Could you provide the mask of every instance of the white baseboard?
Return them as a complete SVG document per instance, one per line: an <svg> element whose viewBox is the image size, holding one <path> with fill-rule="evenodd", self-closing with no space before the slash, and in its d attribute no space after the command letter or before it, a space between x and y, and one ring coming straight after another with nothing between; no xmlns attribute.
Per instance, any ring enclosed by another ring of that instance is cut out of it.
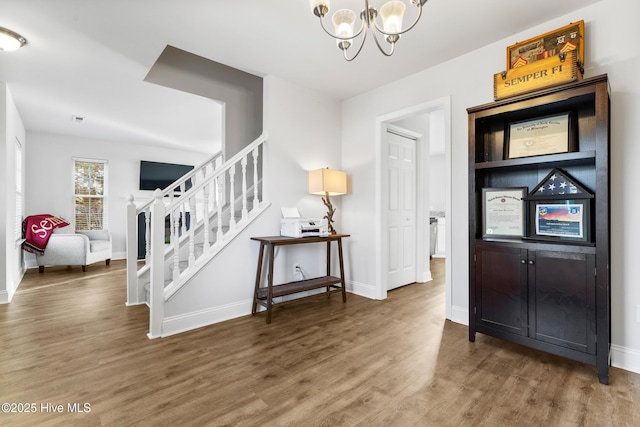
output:
<svg viewBox="0 0 640 427"><path fill-rule="evenodd" d="M430 270L428 271L423 271L421 277L419 281L420 283L424 283L432 281L433 279L432 275Z"/></svg>
<svg viewBox="0 0 640 427"><path fill-rule="evenodd" d="M165 318L162 325L162 338L191 330L250 314L252 306L252 299L231 304L193 312Z"/></svg>
<svg viewBox="0 0 640 427"><path fill-rule="evenodd" d="M612 344L611 347L611 366L640 374L640 351Z"/></svg>
<svg viewBox="0 0 640 427"><path fill-rule="evenodd" d="M469 324L469 313L467 307L457 306L453 305L451 311L451 316L450 320L456 323L467 325Z"/></svg>
<svg viewBox="0 0 640 427"><path fill-rule="evenodd" d="M377 299L377 289L372 285L362 283L353 281L347 281L347 290L352 293L361 296L371 299Z"/></svg>
<svg viewBox="0 0 640 427"><path fill-rule="evenodd" d="M11 302L12 296L5 290L1 291L0 292L0 304L7 304Z"/></svg>

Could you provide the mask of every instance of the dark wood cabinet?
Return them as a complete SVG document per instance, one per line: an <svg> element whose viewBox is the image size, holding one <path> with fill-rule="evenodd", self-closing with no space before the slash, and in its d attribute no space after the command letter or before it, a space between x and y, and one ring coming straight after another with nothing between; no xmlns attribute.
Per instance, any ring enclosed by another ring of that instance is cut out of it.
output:
<svg viewBox="0 0 640 427"><path fill-rule="evenodd" d="M610 348L609 159L609 86L605 75L526 95L468 109L469 119L469 241L470 250L469 339L474 342L476 331L597 366L600 383L607 384ZM521 236L489 237L484 229L483 190L499 188L524 187L530 192L557 167L593 194L584 221L590 239L576 242L550 238L540 239L535 232L534 216L527 212L533 207L523 202L524 229ZM575 138L567 152L516 158L508 158L506 149L510 124L558 114L569 114L572 119L571 137Z"/></svg>

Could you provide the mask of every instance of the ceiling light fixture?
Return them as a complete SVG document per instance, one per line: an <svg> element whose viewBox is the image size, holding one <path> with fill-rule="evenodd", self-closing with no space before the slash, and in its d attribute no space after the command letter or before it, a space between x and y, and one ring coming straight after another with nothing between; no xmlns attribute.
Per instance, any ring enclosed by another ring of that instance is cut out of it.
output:
<svg viewBox="0 0 640 427"><path fill-rule="evenodd" d="M336 33L332 33L325 25L324 18L329 11L330 0L310 0L311 11L320 19L321 26L327 34L336 39L337 45L343 52L344 58L348 61L355 59L361 51L367 36L367 29L371 31L379 50L386 56L390 56L394 53L395 45L401 35L412 29L418 22L422 14L422 7L429 0L388 1L378 10L372 5L370 0L365 0L365 7L360 13L361 24L359 30L354 34L354 26L356 19L356 12L350 9L341 9L334 12L332 19ZM409 2L418 8L417 17L406 29L402 29L403 16L406 9L405 2ZM354 39L362 34L360 45L353 57L348 57L347 51L352 45ZM383 47L378 38L378 33L382 34L391 47L387 50ZM379 25L377 18L379 13L383 26Z"/></svg>
<svg viewBox="0 0 640 427"><path fill-rule="evenodd" d="M0 26L0 50L5 51L14 51L25 45L27 42L26 38L10 30Z"/></svg>

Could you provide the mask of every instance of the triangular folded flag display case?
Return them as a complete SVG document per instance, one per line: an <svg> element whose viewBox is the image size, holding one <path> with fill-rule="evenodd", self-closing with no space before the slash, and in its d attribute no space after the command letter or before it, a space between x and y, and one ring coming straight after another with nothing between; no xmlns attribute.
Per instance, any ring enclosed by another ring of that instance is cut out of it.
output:
<svg viewBox="0 0 640 427"><path fill-rule="evenodd" d="M581 199L594 197L593 193L583 186L576 180L560 169L555 168L527 195L524 200L546 200L569 199Z"/></svg>
<svg viewBox="0 0 640 427"><path fill-rule="evenodd" d="M555 168L523 199L528 204L529 218L527 230L527 238L537 240L571 242L582 244L592 244L593 224L591 213L594 195L591 191L561 169Z"/></svg>

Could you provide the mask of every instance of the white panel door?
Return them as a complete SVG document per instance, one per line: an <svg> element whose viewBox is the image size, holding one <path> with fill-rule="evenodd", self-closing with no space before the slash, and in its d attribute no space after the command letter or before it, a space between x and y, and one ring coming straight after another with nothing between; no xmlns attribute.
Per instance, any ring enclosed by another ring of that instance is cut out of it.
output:
<svg viewBox="0 0 640 427"><path fill-rule="evenodd" d="M387 132L387 169L386 173L387 185L387 230L388 254L387 291L416 281L416 189L416 140L396 134L392 132Z"/></svg>

